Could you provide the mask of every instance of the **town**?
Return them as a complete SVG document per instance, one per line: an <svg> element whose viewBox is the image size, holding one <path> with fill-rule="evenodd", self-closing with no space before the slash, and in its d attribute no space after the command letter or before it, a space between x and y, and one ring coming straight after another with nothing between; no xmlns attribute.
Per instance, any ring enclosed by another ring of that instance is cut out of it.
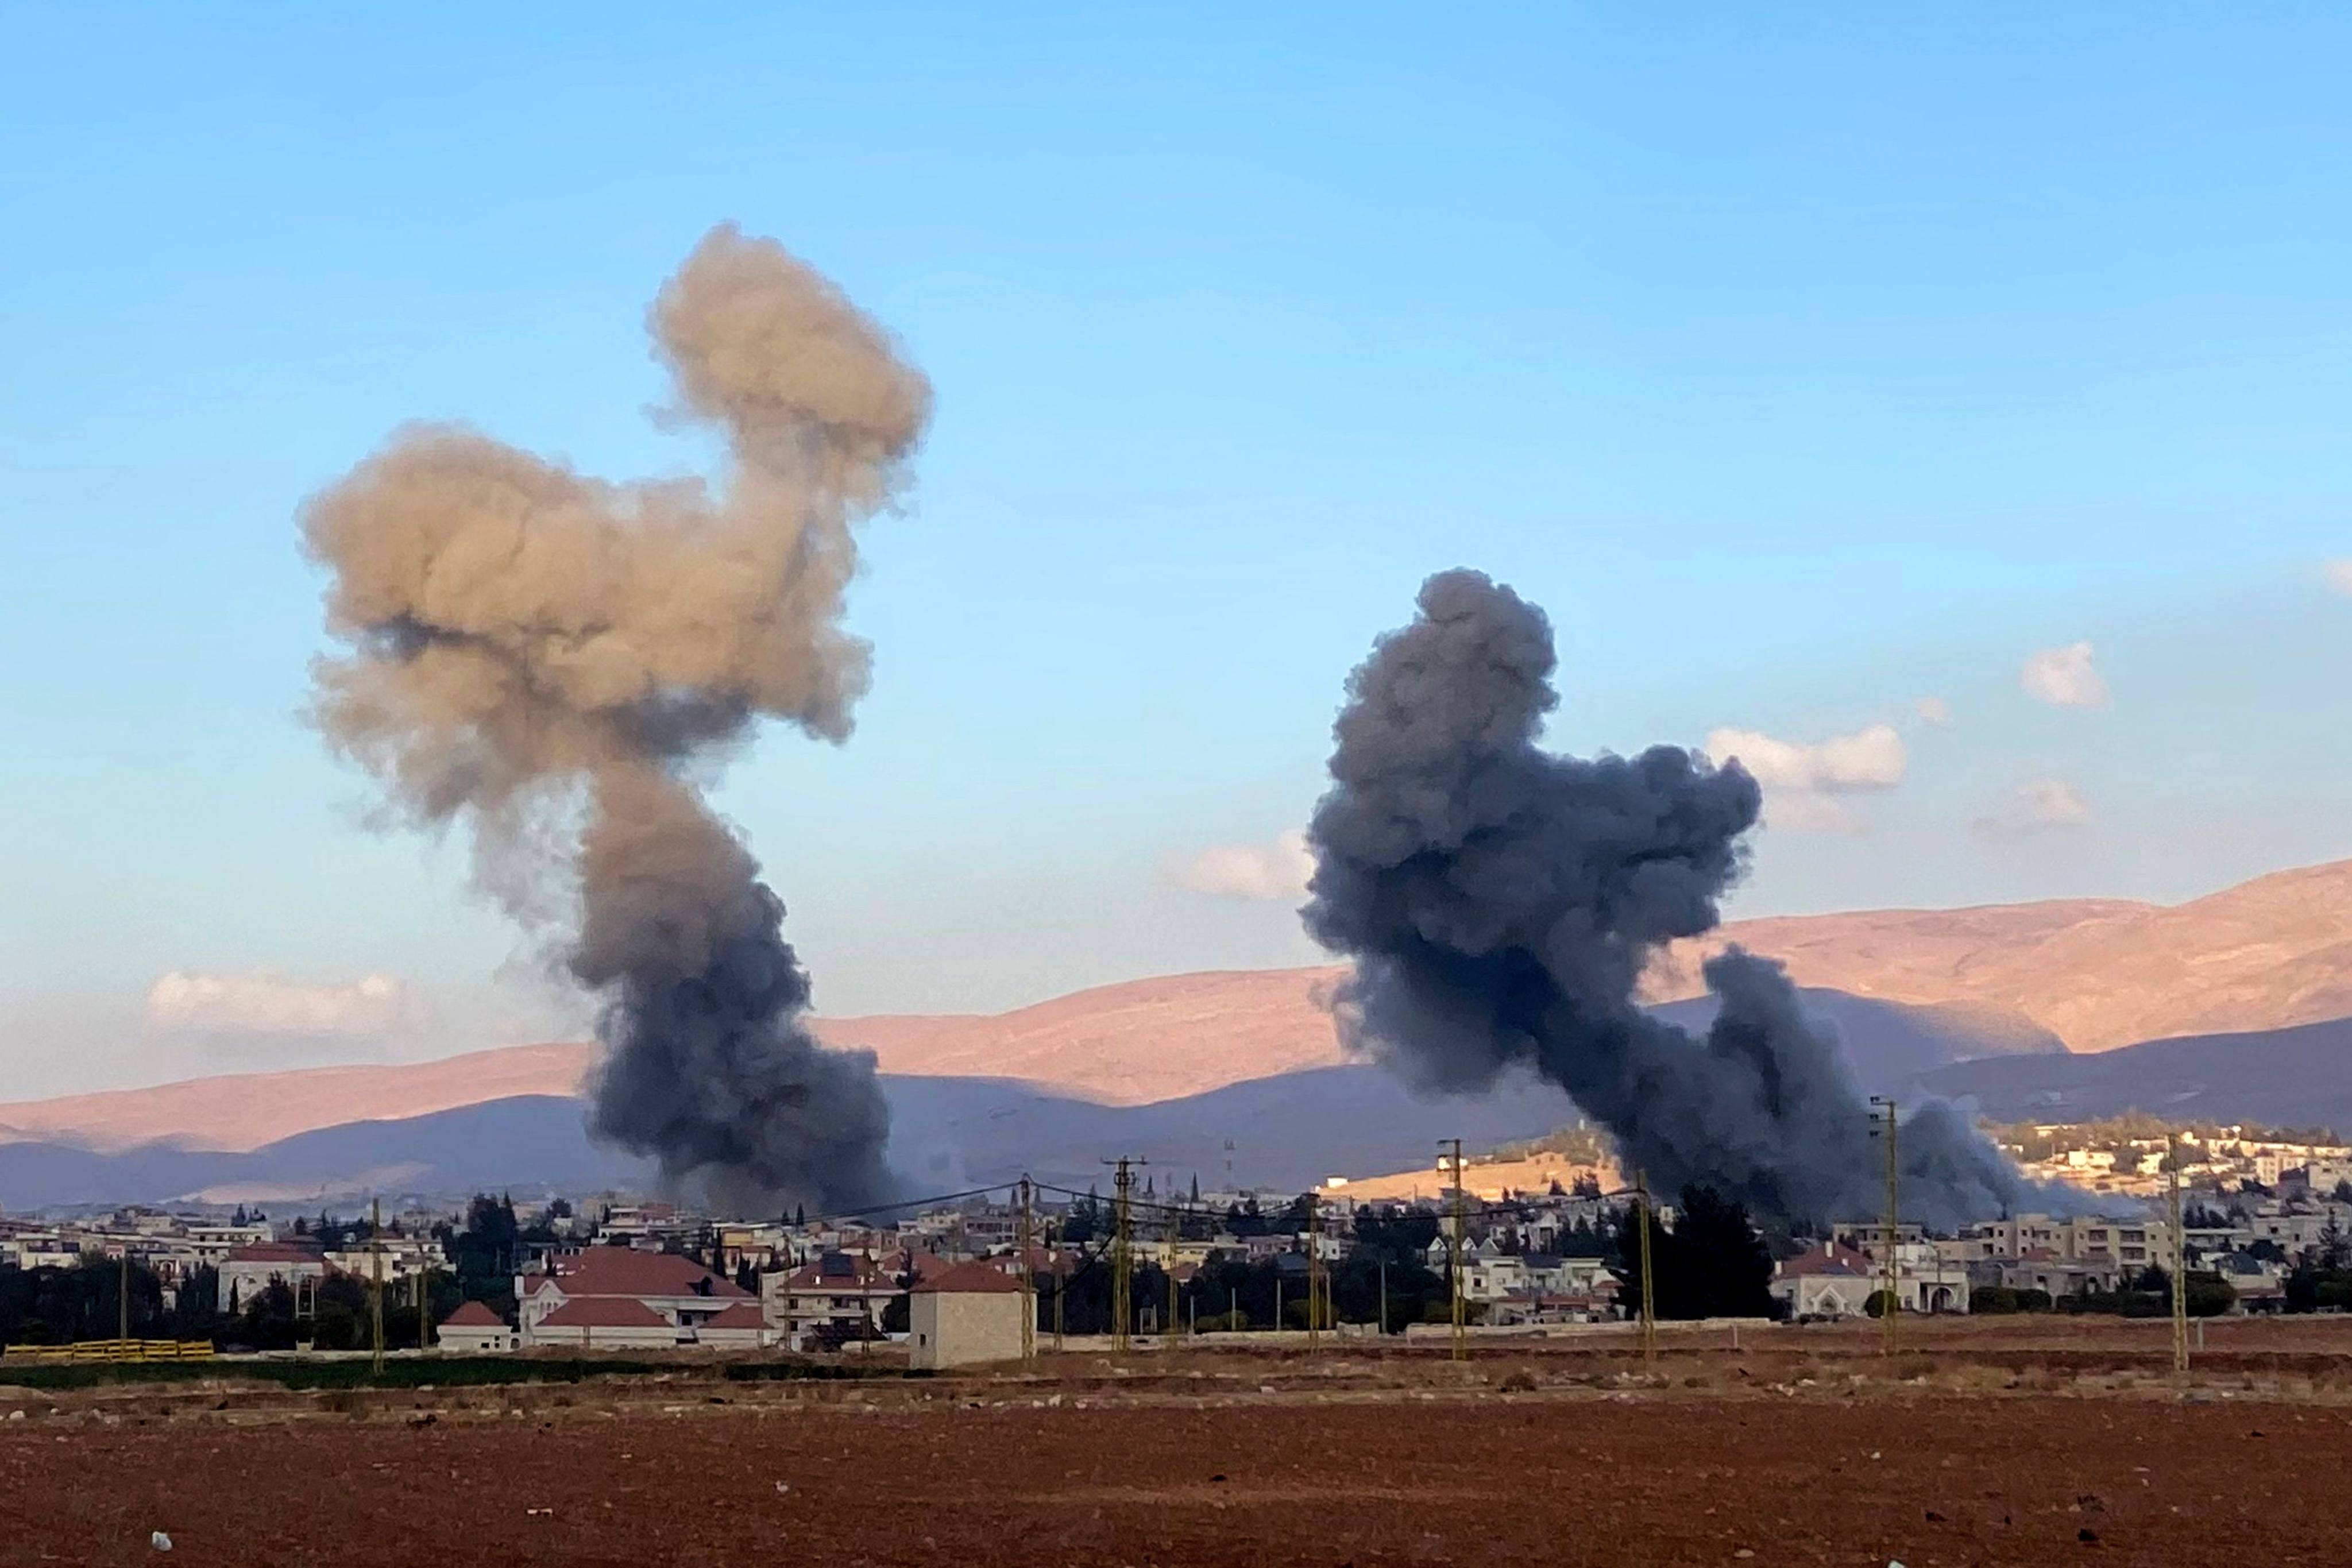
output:
<svg viewBox="0 0 2352 1568"><path fill-rule="evenodd" d="M1442 1157L1427 1196L1359 1196L1341 1177L1302 1195L1211 1190L1122 1171L1121 1194L1015 1186L842 1216L737 1219L615 1193L523 1202L482 1194L455 1211L411 1202L384 1215L131 1209L74 1218L0 1216L0 1342L13 1353L118 1336L211 1342L221 1352L467 1352L776 1351L821 1355L904 1353L914 1366L1015 1359L1039 1349L1218 1333L1232 1344L1297 1335L1433 1334L1524 1335L1632 1319L1641 1195L1619 1184L1607 1152L1582 1133L1556 1142L1586 1158L1533 1191L1496 1179L1525 1174L1525 1149L1465 1160L1457 1182ZM2189 1312L2205 1315L2352 1308L2352 1149L2326 1135L2296 1139L2257 1127L2173 1128L2139 1116L2111 1122L1997 1130L2037 1177L2090 1176L2073 1213L2018 1213L1933 1236L1913 1222L1856 1215L1817 1235L1761 1232L1742 1208L1702 1189L1655 1202L1651 1229L1656 1317L1784 1319L1801 1323L1883 1313L2160 1312L2176 1241L2150 1184L2181 1182L2179 1253Z"/></svg>

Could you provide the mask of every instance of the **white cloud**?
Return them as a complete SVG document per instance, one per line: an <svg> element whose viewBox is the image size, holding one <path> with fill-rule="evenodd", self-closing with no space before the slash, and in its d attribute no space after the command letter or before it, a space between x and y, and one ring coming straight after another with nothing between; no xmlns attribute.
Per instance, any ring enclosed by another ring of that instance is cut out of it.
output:
<svg viewBox="0 0 2352 1568"><path fill-rule="evenodd" d="M1979 818L1975 826L1981 832L2003 836L2029 834L2049 829L2085 826L2094 820L2090 805L2076 784L2058 777L2042 777L2019 784L1995 810Z"/></svg>
<svg viewBox="0 0 2352 1568"><path fill-rule="evenodd" d="M1891 725L1875 724L1844 736L1833 736L1818 742L1790 742L1757 731L1723 727L1709 733L1704 750L1718 763L1736 758L1766 790L1765 825L1795 831L1857 834L1866 830L1867 823L1839 796L1852 792L1886 790L1899 784L1906 775L1907 759L1903 739Z"/></svg>
<svg viewBox="0 0 2352 1568"><path fill-rule="evenodd" d="M1709 734L1704 750L1717 763L1735 758L1767 789L1794 792L1826 793L1891 788L1903 781L1907 766L1903 739L1891 725L1875 724L1851 734L1810 743L1786 742L1757 731L1721 727Z"/></svg>
<svg viewBox="0 0 2352 1568"><path fill-rule="evenodd" d="M2352 556L2332 560L2325 563L2323 570L2327 581L2336 591L2352 597Z"/></svg>
<svg viewBox="0 0 2352 1568"><path fill-rule="evenodd" d="M391 975L373 974L341 984L304 984L263 970L241 973L213 974L175 972L162 976L151 986L146 998L147 1021L158 1027L202 1033L292 1036L360 1036L382 1034L411 1022L416 1009L409 986Z"/></svg>
<svg viewBox="0 0 2352 1568"><path fill-rule="evenodd" d="M1929 696L1920 698L1916 704L1916 711L1920 721L1935 728L1948 730L1956 728L1956 717L1950 704L1941 697Z"/></svg>
<svg viewBox="0 0 2352 1568"><path fill-rule="evenodd" d="M2053 706L2086 709L2104 708L2110 702L2107 685L2094 665L2094 647L2088 640L2072 644L2036 652L2026 660L2020 676L2022 689L2036 699Z"/></svg>
<svg viewBox="0 0 2352 1568"><path fill-rule="evenodd" d="M1192 891L1221 897L1255 900L1293 900L1304 898L1316 864L1303 830L1289 830L1267 844L1215 846L1203 850L1176 868L1175 879Z"/></svg>

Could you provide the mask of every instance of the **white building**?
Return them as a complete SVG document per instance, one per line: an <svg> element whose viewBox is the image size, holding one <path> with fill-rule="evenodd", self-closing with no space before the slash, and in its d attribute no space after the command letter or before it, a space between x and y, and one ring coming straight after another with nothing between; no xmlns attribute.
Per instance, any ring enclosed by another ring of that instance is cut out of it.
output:
<svg viewBox="0 0 2352 1568"><path fill-rule="evenodd" d="M520 1349L520 1340L515 1330L479 1301L467 1301L436 1328L437 1348L452 1353L505 1353Z"/></svg>
<svg viewBox="0 0 2352 1568"><path fill-rule="evenodd" d="M589 1297L564 1301L541 1313L527 1326L521 1338L525 1347L563 1346L583 1350L670 1349L681 1343L678 1326L645 1302L627 1297Z"/></svg>
<svg viewBox="0 0 2352 1568"><path fill-rule="evenodd" d="M226 1313L239 1310L274 1283L299 1289L314 1286L329 1270L324 1258L313 1249L279 1241L232 1247L217 1268L216 1311Z"/></svg>
<svg viewBox="0 0 2352 1568"><path fill-rule="evenodd" d="M551 1258L549 1271L517 1277L522 1345L593 1343L603 1348L640 1347L654 1342L652 1326L656 1321L667 1328L667 1344L693 1344L700 1329L735 1305L754 1301L751 1294L688 1258L614 1247L597 1247Z"/></svg>

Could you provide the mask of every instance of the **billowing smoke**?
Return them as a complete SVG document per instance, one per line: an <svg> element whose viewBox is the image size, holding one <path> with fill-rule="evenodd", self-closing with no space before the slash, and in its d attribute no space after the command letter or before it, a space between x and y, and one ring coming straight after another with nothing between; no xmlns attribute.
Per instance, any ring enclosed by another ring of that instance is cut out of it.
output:
<svg viewBox="0 0 2352 1568"><path fill-rule="evenodd" d="M783 909L735 831L711 813L699 786L762 717L839 742L868 679L868 648L840 626L858 523L892 502L929 416L930 386L884 329L782 247L723 226L708 234L657 295L647 325L684 417L717 427L730 454L722 479L607 483L456 426L411 426L308 504L301 521L310 554L331 572L327 625L349 650L317 664L314 713L332 745L381 778L400 814L428 826L462 820L473 831L478 879L522 921L561 931L570 972L600 995L605 1058L594 1089L593 1131L658 1163L680 1187L740 1210L866 1202L887 1190L887 1114L870 1054L823 1050L803 1026L810 984L781 928Z"/></svg>
<svg viewBox="0 0 2352 1568"><path fill-rule="evenodd" d="M1761 1213L1818 1222L1873 1215L1883 1206L1884 1165L1866 1105L1831 1035L1808 1019L1780 965L1734 949L1704 968L1720 1011L1703 1038L1651 1016L1633 1001L1643 965L1660 944L1715 927L1718 898L1744 869L1742 837L1759 818L1759 787L1735 762L1717 768L1677 747L1584 760L1547 753L1535 740L1555 701L1551 630L1543 612L1475 572L1451 572L1426 582L1412 625L1383 637L1351 678L1329 767L1334 782L1309 826L1318 862L1304 919L1320 943L1356 961L1339 1002L1349 1041L1433 1087L1483 1087L1513 1064L1528 1064L1566 1089L1662 1193L1706 1183ZM1906 1118L1897 1142L1906 1215L1940 1226L1996 1212L2030 1192L2015 1170L1950 1107L1930 1103Z"/></svg>

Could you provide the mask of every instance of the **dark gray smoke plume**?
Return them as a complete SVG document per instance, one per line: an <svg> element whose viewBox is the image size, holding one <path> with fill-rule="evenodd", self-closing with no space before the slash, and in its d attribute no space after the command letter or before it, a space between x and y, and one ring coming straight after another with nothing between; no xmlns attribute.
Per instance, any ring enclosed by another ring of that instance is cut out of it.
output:
<svg viewBox="0 0 2352 1568"><path fill-rule="evenodd" d="M717 426L730 454L723 481L603 482L457 426L412 426L308 504L302 521L309 553L331 572L327 624L350 651L318 663L315 716L333 745L379 776L405 816L429 826L462 819L474 830L478 879L520 919L569 931L568 966L604 999L593 1128L711 1200L747 1211L796 1202L839 1207L883 1194L887 1114L870 1054L823 1050L803 1026L809 982L780 931L783 909L735 833L709 811L698 783L764 716L838 742L868 679L868 648L839 625L858 523L891 502L929 415L930 387L883 329L782 247L722 226L708 235L658 293L647 323L684 416Z"/></svg>
<svg viewBox="0 0 2352 1568"><path fill-rule="evenodd" d="M1883 1205L1883 1159L1864 1102L1831 1036L1808 1019L1780 965L1734 949L1704 967L1721 1010L1703 1038L1652 1016L1633 1000L1643 966L1660 944L1714 928L1719 897L1743 869L1742 837L1759 817L1759 787L1736 763L1719 768L1673 746L1587 761L1547 753L1535 743L1541 720L1555 705L1551 631L1542 612L1475 572L1448 572L1426 582L1413 624L1381 639L1351 678L1329 767L1334 782L1309 826L1318 862L1304 919L1319 942L1356 960L1339 1010L1351 1042L1436 1087L1482 1087L1512 1064L1532 1065L1612 1132L1625 1159L1664 1194L1705 1183L1763 1213L1817 1222L1874 1215ZM1897 1141L1906 1214L1940 1227L1998 1212L2030 1191L2014 1169L1950 1107L1930 1103L1906 1118Z"/></svg>

